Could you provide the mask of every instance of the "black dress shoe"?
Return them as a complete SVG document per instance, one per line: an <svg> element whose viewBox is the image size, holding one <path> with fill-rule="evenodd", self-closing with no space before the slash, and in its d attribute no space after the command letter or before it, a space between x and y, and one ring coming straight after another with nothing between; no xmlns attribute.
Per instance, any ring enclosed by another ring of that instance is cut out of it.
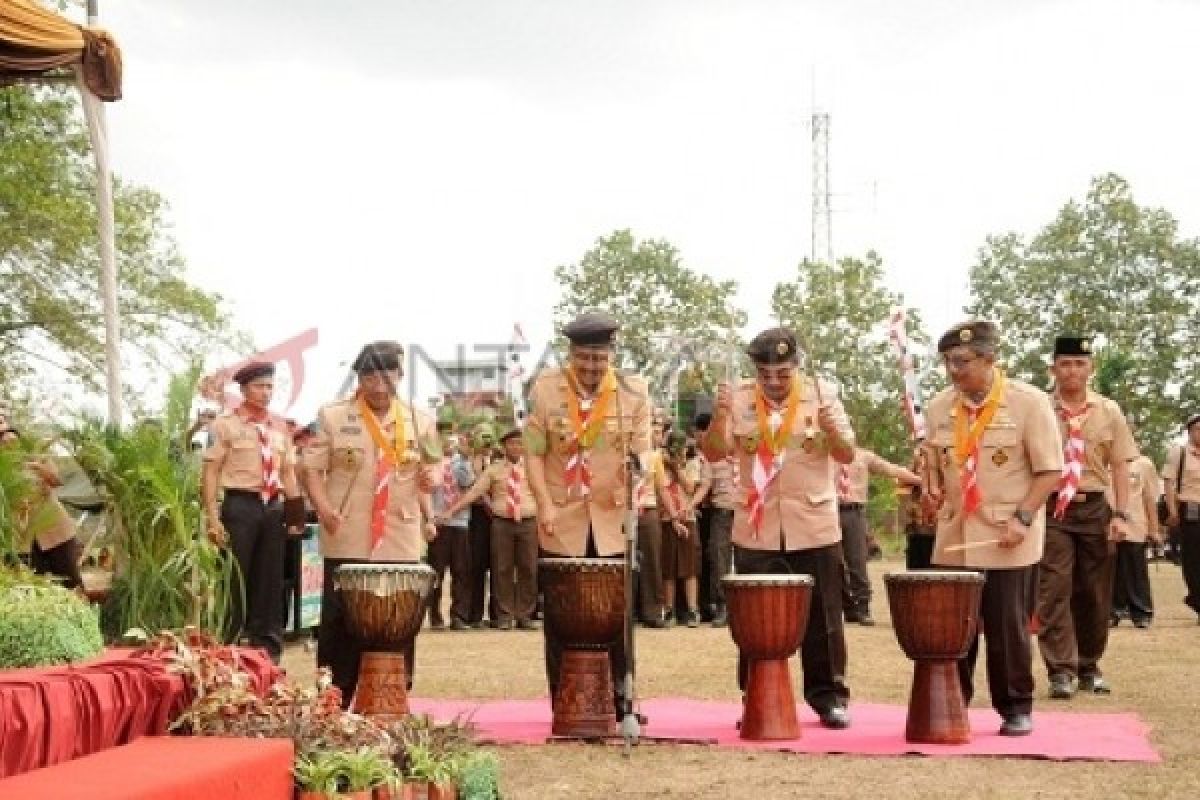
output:
<svg viewBox="0 0 1200 800"><path fill-rule="evenodd" d="M727 613L723 608L714 613L713 618L711 623L712 627L725 627L727 624Z"/></svg>
<svg viewBox="0 0 1200 800"><path fill-rule="evenodd" d="M1079 690L1096 694L1107 695L1111 694L1111 687L1100 675L1091 674L1082 676L1079 683Z"/></svg>
<svg viewBox="0 0 1200 800"><path fill-rule="evenodd" d="M453 631L462 631L471 630L471 626L467 623L461 620L452 617L449 628Z"/></svg>
<svg viewBox="0 0 1200 800"><path fill-rule="evenodd" d="M668 627L666 621L660 618L657 619L654 618L643 621L643 627L662 629Z"/></svg>
<svg viewBox="0 0 1200 800"><path fill-rule="evenodd" d="M821 723L824 727L832 729L845 729L850 727L851 721L850 713L846 707L836 706L819 714Z"/></svg>
<svg viewBox="0 0 1200 800"><path fill-rule="evenodd" d="M1031 715L1027 714L1009 714L1004 716L1003 722L999 730L999 735L1006 736L1024 736L1033 733L1033 725Z"/></svg>
<svg viewBox="0 0 1200 800"><path fill-rule="evenodd" d="M525 630L538 630L540 626L537 622L529 619L522 619L517 621L516 626L518 629Z"/></svg>
<svg viewBox="0 0 1200 800"><path fill-rule="evenodd" d="M872 627L876 624L873 618L870 614L870 612L864 612L859 615L857 622L861 626Z"/></svg>
<svg viewBox="0 0 1200 800"><path fill-rule="evenodd" d="M1151 625L1151 620L1147 618L1138 618L1133 620L1133 624L1136 628L1143 629L1149 628Z"/></svg>
<svg viewBox="0 0 1200 800"><path fill-rule="evenodd" d="M1065 674L1050 676L1049 697L1056 699L1070 699L1074 694L1075 690L1073 684L1072 676Z"/></svg>

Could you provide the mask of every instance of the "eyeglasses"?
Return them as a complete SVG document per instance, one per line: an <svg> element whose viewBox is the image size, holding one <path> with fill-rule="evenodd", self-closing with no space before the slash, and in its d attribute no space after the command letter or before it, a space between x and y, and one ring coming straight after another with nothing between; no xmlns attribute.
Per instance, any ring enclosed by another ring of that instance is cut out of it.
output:
<svg viewBox="0 0 1200 800"><path fill-rule="evenodd" d="M953 356L943 356L943 363L948 370L955 371L963 370L979 359L979 357L974 355L955 355Z"/></svg>

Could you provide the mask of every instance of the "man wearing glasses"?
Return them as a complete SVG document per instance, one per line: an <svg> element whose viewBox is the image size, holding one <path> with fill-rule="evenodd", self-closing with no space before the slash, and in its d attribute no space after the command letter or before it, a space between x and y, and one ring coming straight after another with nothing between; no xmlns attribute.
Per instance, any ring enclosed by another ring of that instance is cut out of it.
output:
<svg viewBox="0 0 1200 800"><path fill-rule="evenodd" d="M851 463L855 456L855 438L834 384L800 374L798 342L787 328L773 328L758 334L746 349L756 368L756 379L735 387L718 385L713 418L703 442L705 456L713 463L734 453L741 477L733 523L734 565L738 573L807 574L814 578L809 620L801 650L805 699L828 728L843 729L850 725L842 599L843 566L834 465ZM739 656L739 685L745 686L747 663Z"/></svg>
<svg viewBox="0 0 1200 800"><path fill-rule="evenodd" d="M988 321L970 321L951 328L939 339L938 348L952 385L934 397L927 410L930 434L925 445L930 482L922 499L938 514L933 564L981 572L985 576L980 625L987 638L986 659L989 690L993 707L1003 718L1000 735L1017 736L1031 734L1033 696L1032 647L1029 621L1035 598L1036 567L1043 553L1046 521L1045 504L1062 471L1062 451L1053 409L1045 393L1030 385L1007 378L994 362L999 331ZM979 645L977 635L965 657L959 661L959 677L965 701L970 704Z"/></svg>

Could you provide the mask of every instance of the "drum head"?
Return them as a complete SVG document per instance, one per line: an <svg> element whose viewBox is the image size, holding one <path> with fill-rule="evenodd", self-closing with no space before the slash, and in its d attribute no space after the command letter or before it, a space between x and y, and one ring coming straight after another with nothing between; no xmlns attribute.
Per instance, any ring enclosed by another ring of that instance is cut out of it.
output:
<svg viewBox="0 0 1200 800"><path fill-rule="evenodd" d="M811 585L815 582L811 575L803 574L730 574L722 577L722 583L731 586L786 586Z"/></svg>
<svg viewBox="0 0 1200 800"><path fill-rule="evenodd" d="M949 582L980 583L984 582L984 575L980 572L965 570L915 570L889 573L884 575L884 582Z"/></svg>
<svg viewBox="0 0 1200 800"><path fill-rule="evenodd" d="M569 572L593 572L620 571L624 569L624 559L618 558L583 558L550 557L538 559L538 566L545 569Z"/></svg>

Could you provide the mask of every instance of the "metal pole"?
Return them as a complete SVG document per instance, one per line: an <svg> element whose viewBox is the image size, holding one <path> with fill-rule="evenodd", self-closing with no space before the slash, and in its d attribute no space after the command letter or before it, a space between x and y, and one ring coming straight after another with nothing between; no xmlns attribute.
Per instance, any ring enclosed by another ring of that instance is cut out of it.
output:
<svg viewBox="0 0 1200 800"><path fill-rule="evenodd" d="M120 356L120 335L118 311L115 241L113 188L109 159L105 110L103 103L93 96L81 82L81 91L85 93L84 104L96 165L97 193L97 208L99 224L101 279L101 297L104 316L106 384L108 399L108 419L110 425L120 426L122 418L122 392ZM87 0L87 25L96 26L98 22L98 0Z"/></svg>

